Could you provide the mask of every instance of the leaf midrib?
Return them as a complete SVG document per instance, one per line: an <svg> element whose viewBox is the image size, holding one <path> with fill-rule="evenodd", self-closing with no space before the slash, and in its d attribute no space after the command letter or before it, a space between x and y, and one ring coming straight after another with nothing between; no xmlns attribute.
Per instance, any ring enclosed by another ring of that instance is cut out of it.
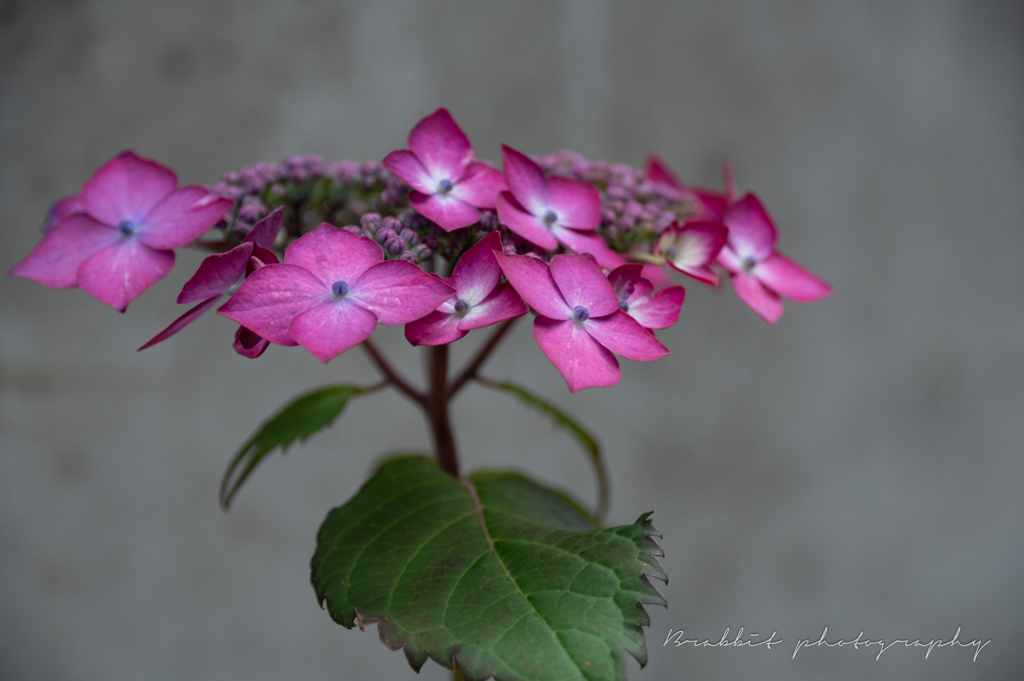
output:
<svg viewBox="0 0 1024 681"><path fill-rule="evenodd" d="M467 491L473 503L474 509L479 521L482 532L492 554L509 581L513 584L517 593L522 597L530 609L551 633L554 639L562 650L568 662L576 669L582 679L583 674L564 645L558 633L540 613L518 583L503 561L495 546L494 541L487 526L483 510L483 506L476 489L472 482L467 479L460 480Z"/></svg>

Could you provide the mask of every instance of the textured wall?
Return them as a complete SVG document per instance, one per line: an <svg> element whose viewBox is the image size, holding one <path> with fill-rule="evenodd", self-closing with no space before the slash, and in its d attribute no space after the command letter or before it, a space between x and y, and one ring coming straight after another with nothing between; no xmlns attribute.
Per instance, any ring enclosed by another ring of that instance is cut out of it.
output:
<svg viewBox="0 0 1024 681"><path fill-rule="evenodd" d="M0 0L0 265L5 271L31 249L48 203L72 191L103 161L127 146L175 167L186 182L213 182L222 171L292 153L318 152L333 160L377 158L402 145L409 126L441 104L450 108L484 157L497 159L499 141L535 154L567 146L592 157L636 164L655 149L687 180L717 185L721 160L733 160L741 188L756 189L780 225L782 249L834 283L835 295L810 307L790 303L779 325L768 327L729 292L691 286L680 324L660 335L675 355L652 365L625 363L621 385L571 396L521 323L491 368L492 376L517 378L560 403L600 433L613 469L615 524L653 508L664 537L670 609L652 609L651 665L637 679L1006 679L1020 675L1024 603L1024 431L1024 224L1024 61L1020 4L974 2L423 3L203 0L176 2ZM78 291L52 291L25 280L0 280L0 679L411 679L402 655L384 650L373 632L344 631L318 609L307 576L316 528L327 510L352 495L381 451L424 446L426 432L418 414L395 394L359 401L333 430L263 465L226 516L215 505L218 477L237 444L278 404L313 385L374 375L358 351L323 366L303 351L274 348L256 363L233 355L230 323L210 318L141 355L133 350L179 312L173 298L201 256L184 252L175 271L120 315ZM474 388L453 408L462 453L469 466L514 465L590 499L594 491L584 460L565 437L504 398ZM889 650L878 663L864 650L809 650L789 660L795 637L816 638L824 626L841 636L948 638L953 633L994 639L972 665L967 650ZM717 639L726 626L781 635L787 642L774 651L661 648L668 626ZM421 369L396 328L378 333L410 373ZM422 677L446 678L429 662Z"/></svg>

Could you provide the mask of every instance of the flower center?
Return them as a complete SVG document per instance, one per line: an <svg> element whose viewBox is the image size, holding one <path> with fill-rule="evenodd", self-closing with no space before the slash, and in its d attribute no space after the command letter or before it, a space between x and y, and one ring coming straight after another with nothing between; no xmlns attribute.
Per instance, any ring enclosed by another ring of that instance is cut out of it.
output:
<svg viewBox="0 0 1024 681"><path fill-rule="evenodd" d="M752 270L757 264L757 260L752 257L748 257L743 259L742 263L742 267L745 272L749 274Z"/></svg>
<svg viewBox="0 0 1024 681"><path fill-rule="evenodd" d="M439 182L438 186L440 193L447 194L453 189L454 185L451 180L446 178Z"/></svg>
<svg viewBox="0 0 1024 681"><path fill-rule="evenodd" d="M629 304L626 300L621 300L618 304L618 308L624 312L628 312L629 308Z"/></svg>
<svg viewBox="0 0 1024 681"><path fill-rule="evenodd" d="M673 247L666 250L666 256L671 260L675 260L678 254L676 249Z"/></svg>
<svg viewBox="0 0 1024 681"><path fill-rule="evenodd" d="M136 226L134 222L127 220L123 220L118 223L117 229L119 233L124 237L128 237L133 235L136 229Z"/></svg>
<svg viewBox="0 0 1024 681"><path fill-rule="evenodd" d="M542 221L549 227L554 224L558 220L558 216L554 211L549 209L543 214Z"/></svg>
<svg viewBox="0 0 1024 681"><path fill-rule="evenodd" d="M349 288L347 282L339 280L335 282L332 286L332 291L335 297L342 297L348 294Z"/></svg>
<svg viewBox="0 0 1024 681"><path fill-rule="evenodd" d="M454 309L457 314L462 314L466 313L469 309L469 304L464 300L459 298L454 305Z"/></svg>
<svg viewBox="0 0 1024 681"><path fill-rule="evenodd" d="M586 321L589 317L589 312L587 308L582 306L576 306L573 310L573 316L576 321L581 322Z"/></svg>

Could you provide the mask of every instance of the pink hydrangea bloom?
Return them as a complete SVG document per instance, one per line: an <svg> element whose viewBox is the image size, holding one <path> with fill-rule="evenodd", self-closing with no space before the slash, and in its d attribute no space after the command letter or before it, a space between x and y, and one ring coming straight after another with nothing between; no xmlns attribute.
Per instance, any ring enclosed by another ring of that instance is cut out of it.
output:
<svg viewBox="0 0 1024 681"><path fill-rule="evenodd" d="M443 280L455 289L456 295L443 303L431 314L406 324L405 337L414 345L441 345L450 343L463 337L470 330L480 328L526 314L528 310L525 304L513 288L508 283L500 284L502 273L493 253L502 250L502 244L498 232L493 232L464 252L456 265L451 278Z"/></svg>
<svg viewBox="0 0 1024 681"><path fill-rule="evenodd" d="M404 324L429 314L456 292L438 277L431 276L407 260L384 261L383 251L375 241L324 223L293 242L285 252L284 263L266 265L248 277L218 313L236 321L271 342L283 345L301 345L324 363L369 337L379 322L391 325Z"/></svg>
<svg viewBox="0 0 1024 681"><path fill-rule="evenodd" d="M52 288L72 288L78 286L97 299L123 312L131 301L151 285L168 274L174 263L173 248L184 246L211 228L231 205L232 201L216 196L200 186L177 187L177 177L171 169L126 151L105 164L84 184L80 196L82 211L68 214L50 230L28 256L11 270L12 275L27 278Z"/></svg>
<svg viewBox="0 0 1024 681"><path fill-rule="evenodd" d="M677 322L681 307L685 299L685 289L681 286L672 286L654 292L654 284L643 277L644 266L637 264L627 264L617 268L610 273L608 278L619 302L619 309L627 313L646 329L661 329L670 327Z"/></svg>
<svg viewBox="0 0 1024 681"><path fill-rule="evenodd" d="M552 250L562 244L576 253L591 253L602 267L613 268L624 263L621 257L607 246L603 239L593 231L601 224L601 200L597 189L593 185L556 176L545 177L543 169L527 156L507 146L502 145L504 171L509 190L498 194L497 213L501 224L541 248Z"/></svg>
<svg viewBox="0 0 1024 681"><path fill-rule="evenodd" d="M770 324L778 320L784 310L780 295L801 302L810 302L828 296L833 288L829 284L776 251L777 229L758 198L752 194L748 194L729 208L723 219L729 230L728 242L718 255L718 261L729 270L735 292L746 304Z"/></svg>
<svg viewBox="0 0 1024 681"><path fill-rule="evenodd" d="M563 375L571 393L589 387L614 385L620 380L620 368L612 352L636 361L652 361L671 354L652 334L626 313L619 309L618 297L592 255L556 255L549 266L537 258L495 252L495 257L512 286L538 314L534 323L534 336L542 351Z"/></svg>
<svg viewBox="0 0 1024 681"><path fill-rule="evenodd" d="M394 151L384 158L382 165L413 187L408 200L417 211L447 231L463 228L476 223L481 217L480 209L494 209L497 194L505 188L505 181L500 172L483 163L473 160L473 150L467 137L452 118L447 109L441 108L417 123L408 135L409 150Z"/></svg>
<svg viewBox="0 0 1024 681"><path fill-rule="evenodd" d="M718 277L711 268L727 239L728 231L727 227L720 223L708 220L688 220L681 226L675 221L661 233L654 247L654 252L664 257L667 265L674 269L698 280L713 285L717 285Z"/></svg>
<svg viewBox="0 0 1024 681"><path fill-rule="evenodd" d="M269 248L273 246L281 227L285 207L280 207L255 225L240 245L224 253L212 255L204 259L197 271L184 286L177 300L180 305L199 301L197 305L186 312L141 347L140 351L171 337L214 307L224 295L234 290L250 274L264 265L278 263L278 258ZM259 347L259 355L267 348L266 342L261 345L250 336L246 336L248 344L240 354L251 358L255 348Z"/></svg>

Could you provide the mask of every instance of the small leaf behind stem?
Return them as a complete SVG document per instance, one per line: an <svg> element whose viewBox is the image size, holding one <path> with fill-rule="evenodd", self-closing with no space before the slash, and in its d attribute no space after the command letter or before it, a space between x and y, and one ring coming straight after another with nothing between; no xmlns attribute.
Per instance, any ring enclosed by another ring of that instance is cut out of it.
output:
<svg viewBox="0 0 1024 681"><path fill-rule="evenodd" d="M526 405L551 419L555 425L564 429L574 438L587 455L594 469L598 487L598 504L594 515L599 521L604 519L608 509L610 492L607 471L602 456L599 444L592 434L555 406L530 392L524 388L510 382L498 382L477 375L476 380L485 386L513 395Z"/></svg>
<svg viewBox="0 0 1024 681"><path fill-rule="evenodd" d="M296 439L304 441L313 434L331 425L344 409L351 397L375 391L376 387L366 388L350 385L336 385L309 392L295 399L263 424L243 445L228 465L221 482L220 499L222 505L226 510L240 487L260 462L276 448L280 447L283 453Z"/></svg>

